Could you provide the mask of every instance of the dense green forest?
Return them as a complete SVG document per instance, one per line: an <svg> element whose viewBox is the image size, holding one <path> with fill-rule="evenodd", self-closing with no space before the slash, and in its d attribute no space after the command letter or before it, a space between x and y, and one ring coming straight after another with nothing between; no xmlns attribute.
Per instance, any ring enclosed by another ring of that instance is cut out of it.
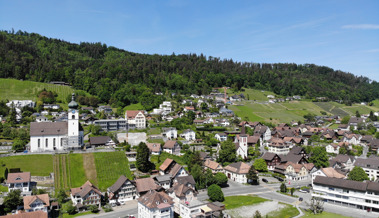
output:
<svg viewBox="0 0 379 218"><path fill-rule="evenodd" d="M229 86L235 89L246 87L268 90L283 96L301 95L310 98L322 96L334 100L341 100L348 102L370 101L379 97L379 83L370 81L367 77L357 77L352 74L334 70L328 67L311 64L300 65L292 63L279 63L275 64L261 63L244 63L213 57L207 57L202 54L162 55L137 54L100 43L86 43L74 44L62 40L48 38L35 33L7 31L0 31L0 77L21 79L41 82L62 81L70 83L74 88L83 90L98 97L100 101L118 106L124 106L134 103L140 102L144 105L149 105L149 109L163 100L154 96L154 92L190 94L207 94L215 87Z"/></svg>

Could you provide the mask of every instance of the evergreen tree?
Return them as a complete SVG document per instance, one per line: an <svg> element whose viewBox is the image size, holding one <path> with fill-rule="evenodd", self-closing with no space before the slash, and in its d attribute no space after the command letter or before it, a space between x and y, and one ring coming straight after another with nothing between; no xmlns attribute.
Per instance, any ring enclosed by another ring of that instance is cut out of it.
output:
<svg viewBox="0 0 379 218"><path fill-rule="evenodd" d="M15 190L11 190L8 194L4 199L3 206L4 204L4 211L8 213L12 211L13 210L17 209L18 206L22 204L23 200L23 199L21 196L21 191L17 189Z"/></svg>
<svg viewBox="0 0 379 218"><path fill-rule="evenodd" d="M280 187L280 192L285 193L287 193L287 188L285 184L286 183L282 183Z"/></svg>
<svg viewBox="0 0 379 218"><path fill-rule="evenodd" d="M246 176L248 180L249 183L253 185L259 185L259 178L258 173L255 168L254 165L252 165L249 170L247 175Z"/></svg>
<svg viewBox="0 0 379 218"><path fill-rule="evenodd" d="M149 157L150 153L149 149L145 143L141 142L138 146L137 151L136 163L137 169L141 171L141 172L145 172L145 173L152 169L152 164L149 160Z"/></svg>
<svg viewBox="0 0 379 218"><path fill-rule="evenodd" d="M227 163L231 163L235 161L237 157L236 155L236 151L235 146L230 140L228 140L221 143L221 149L219 152L218 162L222 164L223 165L227 165Z"/></svg>
<svg viewBox="0 0 379 218"><path fill-rule="evenodd" d="M8 177L8 168L6 168L4 172L4 178L7 179Z"/></svg>

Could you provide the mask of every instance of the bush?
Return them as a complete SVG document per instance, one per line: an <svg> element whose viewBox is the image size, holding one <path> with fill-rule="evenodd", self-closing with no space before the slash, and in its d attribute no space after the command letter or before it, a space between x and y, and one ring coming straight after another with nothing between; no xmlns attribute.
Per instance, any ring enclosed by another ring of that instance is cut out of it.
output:
<svg viewBox="0 0 379 218"><path fill-rule="evenodd" d="M99 211L99 210L98 206L94 205L90 205L89 208L89 210L93 213L98 213Z"/></svg>
<svg viewBox="0 0 379 218"><path fill-rule="evenodd" d="M215 185L217 184L212 184L212 185L208 187L207 193L209 198L212 202L216 201L223 202L224 200L224 195L220 187L221 186Z"/></svg>
<svg viewBox="0 0 379 218"><path fill-rule="evenodd" d="M77 213L76 208L76 207L72 205L72 202L69 206L68 204L67 210L66 210L68 214L72 215Z"/></svg>

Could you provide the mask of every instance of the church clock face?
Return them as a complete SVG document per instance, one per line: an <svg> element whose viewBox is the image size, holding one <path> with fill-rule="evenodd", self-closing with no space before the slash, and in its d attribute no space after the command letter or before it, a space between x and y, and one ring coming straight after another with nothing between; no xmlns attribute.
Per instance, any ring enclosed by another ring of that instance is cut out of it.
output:
<svg viewBox="0 0 379 218"><path fill-rule="evenodd" d="M72 110L72 113L75 113L75 110Z"/></svg>

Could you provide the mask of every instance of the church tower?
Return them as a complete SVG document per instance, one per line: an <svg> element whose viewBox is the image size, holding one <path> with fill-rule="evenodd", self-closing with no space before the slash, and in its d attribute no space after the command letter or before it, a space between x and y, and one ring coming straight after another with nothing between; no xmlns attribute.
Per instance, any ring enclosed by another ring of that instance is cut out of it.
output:
<svg viewBox="0 0 379 218"><path fill-rule="evenodd" d="M75 95L73 92L72 96L72 100L68 105L69 109L68 112L68 145L69 149L71 149L80 148L81 144L80 136L79 131L79 114L78 105L75 101Z"/></svg>

